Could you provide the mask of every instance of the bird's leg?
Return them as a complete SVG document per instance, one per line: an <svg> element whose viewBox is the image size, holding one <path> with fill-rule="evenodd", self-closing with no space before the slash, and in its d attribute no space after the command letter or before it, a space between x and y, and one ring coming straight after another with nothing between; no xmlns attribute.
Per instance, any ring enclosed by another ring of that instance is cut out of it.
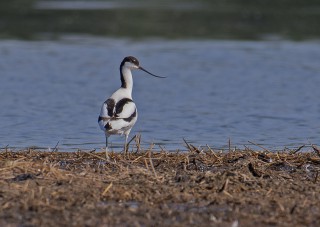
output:
<svg viewBox="0 0 320 227"><path fill-rule="evenodd" d="M109 160L110 159L108 153L108 137L106 134L106 146L105 150L106 154L106 159Z"/></svg>
<svg viewBox="0 0 320 227"><path fill-rule="evenodd" d="M125 155L127 155L128 149L128 143L127 145L128 136L129 135L125 134L125 138L124 149Z"/></svg>

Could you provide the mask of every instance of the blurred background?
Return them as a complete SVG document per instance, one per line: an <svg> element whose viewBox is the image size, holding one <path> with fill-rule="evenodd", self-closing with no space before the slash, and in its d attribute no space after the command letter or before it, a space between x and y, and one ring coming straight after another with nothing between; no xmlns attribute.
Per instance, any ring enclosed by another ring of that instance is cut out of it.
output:
<svg viewBox="0 0 320 227"><path fill-rule="evenodd" d="M61 150L92 149L99 150L104 147L104 136L97 123L101 105L120 85L119 74L119 65L124 56L135 55L144 67L155 74L168 77L164 80L147 77L143 72L134 72L134 86L133 97L138 107L139 119L130 135L141 133L143 146L148 147L153 143L167 150L184 149L183 138L196 146L208 145L217 149L228 149L230 140L232 148L244 148L255 143L272 150L287 148L293 149L302 145L319 144L320 126L320 41L320 0L169 0L119 0L115 1L99 0L71 0L67 1L53 0L12 0L0 2L0 148L17 148L36 147L49 150L56 146ZM111 139L113 149L120 150L124 139L115 135Z"/></svg>
<svg viewBox="0 0 320 227"><path fill-rule="evenodd" d="M306 1L300 0L216 0L147 0L137 0L133 1L123 0L112 1L102 0L71 0L67 1L59 0L12 0L0 2L0 34L4 39L13 37L27 39L44 38L55 38L64 33L89 34L113 37L130 37L134 38L157 37L176 39L184 38L209 39L265 39L269 37L279 37L288 39L299 40L319 37L320 5L319 0L310 0Z"/></svg>

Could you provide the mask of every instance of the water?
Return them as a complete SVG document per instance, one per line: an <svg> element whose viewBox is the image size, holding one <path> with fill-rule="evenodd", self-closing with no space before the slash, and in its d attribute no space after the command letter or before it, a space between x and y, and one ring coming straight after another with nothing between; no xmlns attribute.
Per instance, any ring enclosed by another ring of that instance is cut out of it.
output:
<svg viewBox="0 0 320 227"><path fill-rule="evenodd" d="M143 146L147 147L153 142L161 145L168 149L183 149L183 138L196 145L209 145L213 147L225 147L230 137L233 145L240 148L250 140L271 149L287 146L298 146L305 143L319 144L320 126L320 62L320 42L315 41L303 42L279 41L179 41L151 40L137 41L122 39L118 40L75 36L67 36L60 40L54 41L24 41L4 40L0 41L0 93L1 97L0 128L0 146L23 148L30 146L53 147L59 142L59 148L63 150L84 149L101 149L104 145L104 133L98 128L97 120L101 105L110 94L120 86L119 73L119 65L124 56L131 55L136 56L147 70L161 76L167 76L166 80L149 77L144 72L134 71L134 86L133 97L138 107L139 119L130 135L141 133ZM124 138L113 135L110 139L117 150Z"/></svg>

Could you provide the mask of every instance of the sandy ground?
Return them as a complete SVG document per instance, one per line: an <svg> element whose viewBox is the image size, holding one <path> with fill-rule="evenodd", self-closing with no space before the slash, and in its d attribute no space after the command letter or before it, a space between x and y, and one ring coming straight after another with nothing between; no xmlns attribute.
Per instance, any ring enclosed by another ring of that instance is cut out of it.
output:
<svg viewBox="0 0 320 227"><path fill-rule="evenodd" d="M0 152L0 226L152 226L316 226L320 226L320 157L318 152L302 153L279 152L275 153L249 150L230 152L216 152L208 148L208 150L200 152L196 150L185 152L141 151L127 155L112 153L110 161L106 160L104 153L88 152L44 152L30 149L25 151L12 151L8 150Z"/></svg>

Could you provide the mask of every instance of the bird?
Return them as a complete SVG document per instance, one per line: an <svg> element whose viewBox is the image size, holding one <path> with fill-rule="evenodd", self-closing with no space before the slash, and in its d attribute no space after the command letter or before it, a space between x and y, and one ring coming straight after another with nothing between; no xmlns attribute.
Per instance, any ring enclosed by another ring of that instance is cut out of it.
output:
<svg viewBox="0 0 320 227"><path fill-rule="evenodd" d="M165 78L167 77L158 76L148 71L141 66L137 58L130 56L126 56L122 61L120 65L120 73L121 87L112 94L102 105L99 117L98 118L98 123L102 131L104 131L106 140L106 156L109 160L108 151L108 139L110 135L125 135L124 151L127 152L127 145L128 137L132 128L135 124L137 120L138 116L137 108L132 98L133 82L132 74L131 70L139 69L147 73L152 76L159 78Z"/></svg>

